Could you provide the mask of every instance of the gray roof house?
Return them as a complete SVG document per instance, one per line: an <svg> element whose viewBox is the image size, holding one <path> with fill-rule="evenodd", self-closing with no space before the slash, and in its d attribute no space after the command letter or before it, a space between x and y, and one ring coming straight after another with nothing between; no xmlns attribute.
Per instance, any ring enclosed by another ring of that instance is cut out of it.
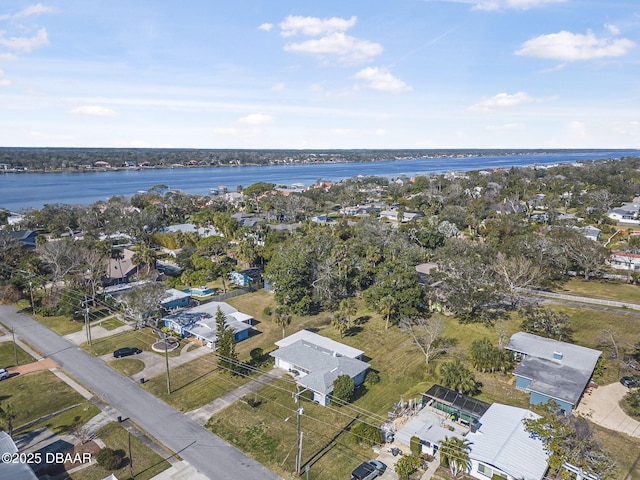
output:
<svg viewBox="0 0 640 480"><path fill-rule="evenodd" d="M179 333L185 337L194 337L202 343L211 348L215 348L217 332L216 315L219 308L225 316L225 322L234 332L236 342L242 341L249 337L252 326L253 317L239 311L230 305L223 302L208 302L187 310L183 310L163 318L164 325L174 331Z"/></svg>
<svg viewBox="0 0 640 480"><path fill-rule="evenodd" d="M281 368L293 374L297 384L313 393L313 400L324 406L328 405L333 391L333 383L340 375L349 375L354 381L356 387L362 384L370 365L360 360L364 352L306 330L302 330L275 343L279 348L269 354L275 359L275 368Z"/></svg>
<svg viewBox="0 0 640 480"><path fill-rule="evenodd" d="M530 404L543 404L550 400L556 401L560 406L561 410L568 413L577 406L590 380L597 362L602 352L592 349L523 332L518 332L512 336L505 348L511 350L522 358L514 373L516 377L516 388L530 393Z"/></svg>
<svg viewBox="0 0 640 480"><path fill-rule="evenodd" d="M482 480L499 477L511 480L539 480L543 479L548 468L548 455L540 438L534 437L526 431L523 420L530 418L539 418L537 414L525 409L496 403L491 405L480 419L479 427L467 435L470 448L469 456L471 465L469 473L472 477Z"/></svg>
<svg viewBox="0 0 640 480"><path fill-rule="evenodd" d="M4 479L19 480L37 480L37 476L31 468L25 461L21 462L13 462L0 460L0 478ZM0 456L3 457L7 454L13 455L18 453L18 449L12 439L7 432L2 431L0 434Z"/></svg>

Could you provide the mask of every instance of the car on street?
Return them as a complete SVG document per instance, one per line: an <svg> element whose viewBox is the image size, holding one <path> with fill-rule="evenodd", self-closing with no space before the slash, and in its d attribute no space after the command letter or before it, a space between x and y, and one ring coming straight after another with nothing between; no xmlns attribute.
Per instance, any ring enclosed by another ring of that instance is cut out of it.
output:
<svg viewBox="0 0 640 480"><path fill-rule="evenodd" d="M625 386L629 388L639 388L640 386L640 376L634 375L630 376L625 376L621 377L620 382Z"/></svg>
<svg viewBox="0 0 640 480"><path fill-rule="evenodd" d="M10 375L8 371L4 368L0 368L0 380L3 380L9 378Z"/></svg>
<svg viewBox="0 0 640 480"><path fill-rule="evenodd" d="M142 353L142 350L138 348L132 347L124 347L114 351L113 355L115 358L119 358L128 356L135 355Z"/></svg>
<svg viewBox="0 0 640 480"><path fill-rule="evenodd" d="M361 463L357 468L353 470L351 476L351 480L372 480L382 475L387 467L385 464L377 460L371 460Z"/></svg>

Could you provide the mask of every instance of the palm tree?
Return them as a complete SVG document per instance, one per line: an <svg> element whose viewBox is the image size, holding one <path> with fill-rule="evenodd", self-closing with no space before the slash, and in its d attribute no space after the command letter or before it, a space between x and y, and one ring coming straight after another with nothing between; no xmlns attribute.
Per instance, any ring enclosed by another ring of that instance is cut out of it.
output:
<svg viewBox="0 0 640 480"><path fill-rule="evenodd" d="M344 334L348 328L346 316L343 311L339 311L334 314L332 321L332 324L340 334L340 338L343 338Z"/></svg>
<svg viewBox="0 0 640 480"><path fill-rule="evenodd" d="M346 320L347 328L351 328L351 317L356 314L357 308L355 304L355 300L352 298L345 298L340 301L339 309L344 315Z"/></svg>
<svg viewBox="0 0 640 480"><path fill-rule="evenodd" d="M154 251L147 243L141 242L135 245L135 252L132 258L132 262L136 265L140 266L143 265L146 267L146 274L149 274L152 266L155 262L156 256Z"/></svg>
<svg viewBox="0 0 640 480"><path fill-rule="evenodd" d="M470 469L469 448L468 440L455 437L446 437L440 447L440 454L442 463L448 465L451 473L454 478L458 478L460 474Z"/></svg>
<svg viewBox="0 0 640 480"><path fill-rule="evenodd" d="M379 302L378 310L385 318L385 330L388 330L390 318L395 312L398 305L398 303L395 297L388 295L381 298Z"/></svg>
<svg viewBox="0 0 640 480"><path fill-rule="evenodd" d="M454 360L456 361L443 363L440 368L439 379L441 384L446 387L461 393L465 393L473 392L476 388L475 378L472 371L467 368L461 363L459 359Z"/></svg>
<svg viewBox="0 0 640 480"><path fill-rule="evenodd" d="M274 319L277 325L282 328L282 338L285 338L285 327L290 325L292 319L289 313L289 308L283 305L276 306L275 312Z"/></svg>

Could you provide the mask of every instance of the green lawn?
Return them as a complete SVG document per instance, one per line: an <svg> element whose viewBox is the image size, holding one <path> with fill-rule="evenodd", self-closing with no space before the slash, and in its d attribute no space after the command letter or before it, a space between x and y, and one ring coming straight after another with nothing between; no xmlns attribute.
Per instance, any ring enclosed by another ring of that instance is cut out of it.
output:
<svg viewBox="0 0 640 480"><path fill-rule="evenodd" d="M107 330L113 330L120 327L124 325L124 323L114 317L101 321L99 325Z"/></svg>
<svg viewBox="0 0 640 480"><path fill-rule="evenodd" d="M170 374L171 394L168 395L166 373L153 377L144 383L144 388L181 412L193 410L213 401L220 396L231 391L249 381L251 379L240 376L231 377L227 372L218 372L214 353L203 356L195 360L171 369Z"/></svg>
<svg viewBox="0 0 640 480"><path fill-rule="evenodd" d="M19 435L39 428L46 427L56 434L62 434L73 433L77 426L84 425L90 419L100 412L98 408L88 401L85 402L71 409L42 422L36 424L27 429L21 431Z"/></svg>
<svg viewBox="0 0 640 480"><path fill-rule="evenodd" d="M611 300L623 302L634 303L640 304L640 286L626 283L621 281L607 280L594 280L584 281L582 278L574 277L553 292L559 293Z"/></svg>
<svg viewBox="0 0 640 480"><path fill-rule="evenodd" d="M60 335L65 335L83 330L84 322L71 319L65 316L42 316L37 314L32 316L41 323Z"/></svg>
<svg viewBox="0 0 640 480"><path fill-rule="evenodd" d="M17 350L18 365L23 365L35 361L35 359L16 344L15 351L14 349L14 344L11 340L10 342L4 342L0 343L0 368L4 368L12 366L16 366L16 358L15 353Z"/></svg>
<svg viewBox="0 0 640 480"><path fill-rule="evenodd" d="M93 340L92 345L82 344L81 347L88 352L96 356L105 355L123 347L136 347L144 351L148 351L153 352L151 347L153 343L157 342L160 337L149 328L144 328L137 330L131 330L120 332L110 336ZM181 346L169 353L169 356L178 356L182 347L186 344L186 340L181 340ZM164 355L164 353L154 352L155 353L159 355Z"/></svg>
<svg viewBox="0 0 640 480"><path fill-rule="evenodd" d="M145 365L143 361L133 358L120 358L112 361L108 363L109 366L118 372L125 376L130 376L140 372L144 369Z"/></svg>
<svg viewBox="0 0 640 480"><path fill-rule="evenodd" d="M0 406L4 407L10 402L16 415L13 423L15 428L47 415L61 410L72 405L84 403L85 399L78 393L48 370L14 377L3 381L0 387Z"/></svg>
<svg viewBox="0 0 640 480"><path fill-rule="evenodd" d="M136 480L145 480L149 479L170 467L170 464L160 456L146 446L133 435L130 435L133 461L134 476ZM128 447L129 436L127 431L116 423L110 423L101 428L97 433L98 437L109 447L115 450L123 450L128 461ZM99 480L103 479L112 473L118 478L122 479L129 478L130 472L128 462L124 466L118 470L114 471L108 471L97 465L92 466L74 473L69 477L73 480Z"/></svg>

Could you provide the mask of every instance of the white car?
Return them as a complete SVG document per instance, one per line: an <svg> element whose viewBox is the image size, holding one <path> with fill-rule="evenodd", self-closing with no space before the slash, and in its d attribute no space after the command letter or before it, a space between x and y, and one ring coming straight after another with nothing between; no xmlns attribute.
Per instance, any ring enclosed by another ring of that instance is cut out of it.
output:
<svg viewBox="0 0 640 480"><path fill-rule="evenodd" d="M9 378L10 374L9 373L6 369L2 368L0 368L0 380L5 380L3 379Z"/></svg>

